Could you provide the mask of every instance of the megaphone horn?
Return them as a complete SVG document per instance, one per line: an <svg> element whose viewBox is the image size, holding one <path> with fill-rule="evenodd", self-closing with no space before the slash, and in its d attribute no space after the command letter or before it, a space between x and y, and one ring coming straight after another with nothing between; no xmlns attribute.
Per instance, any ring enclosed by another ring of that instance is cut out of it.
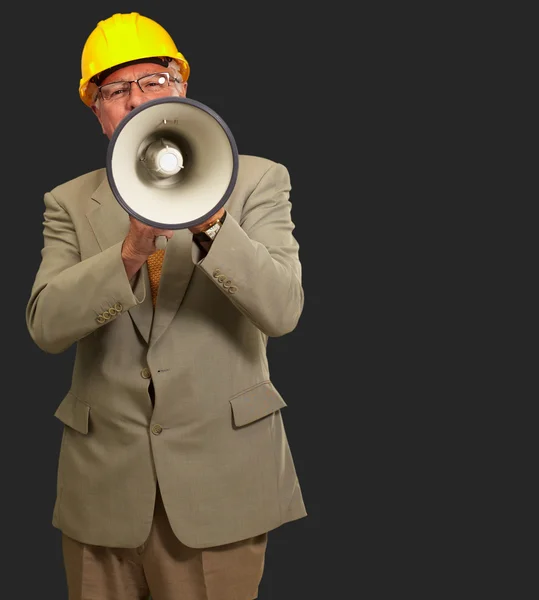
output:
<svg viewBox="0 0 539 600"><path fill-rule="evenodd" d="M162 229L184 229L203 223L226 203L235 186L238 170L238 151L233 135L223 119L209 107L197 101L181 97L167 97L149 101L132 110L115 129L108 146L106 168L109 184L116 199L129 214L145 224ZM157 236L156 247L166 246L166 236Z"/></svg>

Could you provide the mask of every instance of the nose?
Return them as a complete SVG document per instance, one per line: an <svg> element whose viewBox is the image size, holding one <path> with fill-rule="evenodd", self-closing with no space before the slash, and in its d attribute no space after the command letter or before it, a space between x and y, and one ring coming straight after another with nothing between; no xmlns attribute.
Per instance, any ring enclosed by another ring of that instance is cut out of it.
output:
<svg viewBox="0 0 539 600"><path fill-rule="evenodd" d="M148 100L147 96L143 93L137 83L132 82L130 92L128 99L128 103L131 110L135 108L143 103Z"/></svg>

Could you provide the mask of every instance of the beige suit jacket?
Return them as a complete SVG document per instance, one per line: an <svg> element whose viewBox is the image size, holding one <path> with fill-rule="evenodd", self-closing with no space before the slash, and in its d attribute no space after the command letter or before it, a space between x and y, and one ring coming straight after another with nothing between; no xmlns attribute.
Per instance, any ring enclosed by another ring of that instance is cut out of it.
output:
<svg viewBox="0 0 539 600"><path fill-rule="evenodd" d="M194 548L211 547L251 537L307 515L281 415L285 402L271 381L266 351L268 336L281 336L295 329L304 305L301 270L291 213L289 172L283 165L261 158L241 155L236 186L226 205L228 216L206 257L201 256L189 230L176 230L167 247L155 312L153 307L146 264L130 283L121 258L121 246L129 227L129 216L114 198L103 168L62 184L45 195L44 242L41 261L27 306L26 319L31 337L44 352L61 353L76 343L76 354L71 386L54 414L64 423L58 466L57 491L52 524L66 534L85 543L121 547L137 547L150 535L157 479L173 531L182 542ZM155 408L148 392L151 377L155 391Z"/></svg>

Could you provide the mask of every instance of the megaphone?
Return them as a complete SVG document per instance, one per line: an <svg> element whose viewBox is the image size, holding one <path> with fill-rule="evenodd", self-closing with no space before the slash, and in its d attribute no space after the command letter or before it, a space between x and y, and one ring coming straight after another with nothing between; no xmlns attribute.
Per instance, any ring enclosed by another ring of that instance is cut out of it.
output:
<svg viewBox="0 0 539 600"><path fill-rule="evenodd" d="M148 101L132 110L119 124L112 135L107 149L106 170L109 184L116 199L128 213L143 223L157 228L177 230L195 226L205 221L223 206L233 191L238 171L238 150L232 133L222 118L212 109L200 102L182 97L167 97ZM158 235L155 242L158 248L166 247L167 237Z"/></svg>

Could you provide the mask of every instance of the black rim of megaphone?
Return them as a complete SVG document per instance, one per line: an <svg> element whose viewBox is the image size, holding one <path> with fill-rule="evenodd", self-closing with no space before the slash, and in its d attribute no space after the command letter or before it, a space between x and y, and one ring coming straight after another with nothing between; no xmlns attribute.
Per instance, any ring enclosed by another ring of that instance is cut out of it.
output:
<svg viewBox="0 0 539 600"><path fill-rule="evenodd" d="M226 203L234 188L238 172L238 152L236 143L231 131L222 118L213 109L198 101L188 98L172 96L173 97L160 98L148 101L132 110L120 123L114 131L108 146L106 162L106 171L109 184L116 199L126 211L138 220L150 226L168 230L189 228L201 224L212 216ZM133 211L123 199L112 177L112 156L117 139L123 129L131 119L144 110L155 105L174 102L188 104L203 110L213 117L223 129L227 136L231 145L233 153L233 172L228 187L220 201L209 212L195 220L177 225L167 224L153 221Z"/></svg>

